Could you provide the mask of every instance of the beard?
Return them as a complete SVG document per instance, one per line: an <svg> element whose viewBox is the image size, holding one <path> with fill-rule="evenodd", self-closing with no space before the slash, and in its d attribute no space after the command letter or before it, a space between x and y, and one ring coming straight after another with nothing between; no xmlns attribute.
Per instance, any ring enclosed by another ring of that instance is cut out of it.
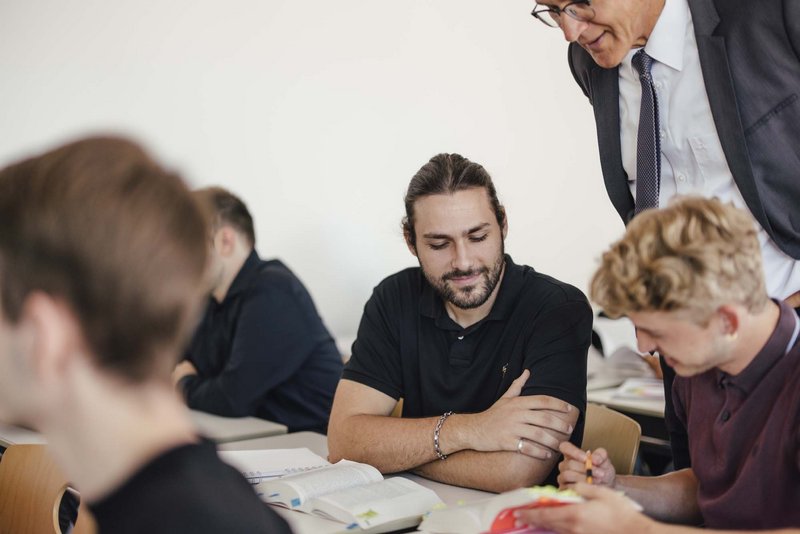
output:
<svg viewBox="0 0 800 534"><path fill-rule="evenodd" d="M504 256L504 244L503 243L493 265L465 271L457 269L444 274L439 278L435 278L427 272L420 262L420 266L424 276L435 291L442 299L461 309L473 309L482 306L489 298L499 283L502 274L505 261ZM469 277L478 274L482 275L477 284L455 288L449 282L452 278Z"/></svg>

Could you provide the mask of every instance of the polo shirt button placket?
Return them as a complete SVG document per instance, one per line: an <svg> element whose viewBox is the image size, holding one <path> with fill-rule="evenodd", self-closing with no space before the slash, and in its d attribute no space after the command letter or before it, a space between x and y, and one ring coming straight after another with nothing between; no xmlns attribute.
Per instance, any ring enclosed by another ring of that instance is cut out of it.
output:
<svg viewBox="0 0 800 534"><path fill-rule="evenodd" d="M727 409L723 411L721 415L721 420L723 423L728 421L730 418L730 413Z"/></svg>

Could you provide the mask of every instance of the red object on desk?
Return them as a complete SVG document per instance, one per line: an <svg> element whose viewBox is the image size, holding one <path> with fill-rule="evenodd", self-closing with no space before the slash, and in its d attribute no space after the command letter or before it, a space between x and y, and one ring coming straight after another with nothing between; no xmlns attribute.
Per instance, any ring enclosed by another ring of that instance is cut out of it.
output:
<svg viewBox="0 0 800 534"><path fill-rule="evenodd" d="M567 505L575 503L560 501L562 500L546 497L541 497L535 501L525 504L504 509L496 516L488 532L494 534L531 533L539 533L550 532L532 527L515 527L516 519L513 515L515 511L520 510L532 509L542 507L555 507Z"/></svg>

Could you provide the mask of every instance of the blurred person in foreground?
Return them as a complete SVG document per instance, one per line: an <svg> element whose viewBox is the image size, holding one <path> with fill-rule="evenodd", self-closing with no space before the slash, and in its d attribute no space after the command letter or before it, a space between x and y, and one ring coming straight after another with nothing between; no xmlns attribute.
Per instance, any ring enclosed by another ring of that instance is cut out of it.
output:
<svg viewBox="0 0 800 534"><path fill-rule="evenodd" d="M203 216L183 181L164 169L136 144L120 138L90 138L69 144L0 170L0 421L30 426L44 434L50 451L89 506L101 533L148 533L290 532L284 521L260 501L240 472L218 460L214 445L199 437L170 381L170 374L197 319L205 283L208 246Z"/></svg>

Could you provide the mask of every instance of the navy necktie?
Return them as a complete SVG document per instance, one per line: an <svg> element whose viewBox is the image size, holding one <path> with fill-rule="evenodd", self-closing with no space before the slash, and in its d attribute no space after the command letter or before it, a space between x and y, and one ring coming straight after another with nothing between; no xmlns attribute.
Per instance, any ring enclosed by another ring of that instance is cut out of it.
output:
<svg viewBox="0 0 800 534"><path fill-rule="evenodd" d="M660 134L657 97L651 74L653 59L641 48L632 59L632 64L639 74L642 93L637 139L636 186L635 215L648 208L657 208L659 203L661 161Z"/></svg>

